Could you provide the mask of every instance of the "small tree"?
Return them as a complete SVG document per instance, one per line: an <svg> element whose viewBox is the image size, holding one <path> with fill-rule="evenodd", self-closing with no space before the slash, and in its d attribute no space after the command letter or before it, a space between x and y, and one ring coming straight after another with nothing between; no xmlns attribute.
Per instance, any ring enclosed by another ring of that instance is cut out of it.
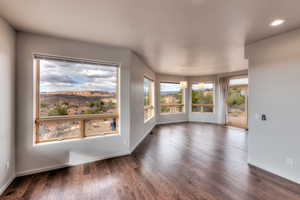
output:
<svg viewBox="0 0 300 200"><path fill-rule="evenodd" d="M41 103L41 108L47 108L48 104L44 103Z"/></svg>
<svg viewBox="0 0 300 200"><path fill-rule="evenodd" d="M66 106L58 105L57 104L54 108L49 111L48 115L51 116L64 115L68 115L68 110Z"/></svg>

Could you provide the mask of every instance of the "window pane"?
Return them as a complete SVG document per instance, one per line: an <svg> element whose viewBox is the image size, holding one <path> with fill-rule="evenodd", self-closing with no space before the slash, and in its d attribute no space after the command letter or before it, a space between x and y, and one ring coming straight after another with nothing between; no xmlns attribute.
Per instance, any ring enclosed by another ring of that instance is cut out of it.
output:
<svg viewBox="0 0 300 200"><path fill-rule="evenodd" d="M192 84L192 112L213 112L214 110L214 84L212 83L200 83L198 84Z"/></svg>
<svg viewBox="0 0 300 200"><path fill-rule="evenodd" d="M230 81L228 95L227 101L228 105L228 119L227 124L230 125L239 127L243 128L247 128L247 99L248 87L247 82L249 81L243 81L245 82L241 83L241 79L231 79ZM244 80L248 80L248 78L244 78Z"/></svg>
<svg viewBox="0 0 300 200"><path fill-rule="evenodd" d="M76 120L67 120L65 121L49 121L41 122L39 126L39 132L38 137L40 142L43 141L66 139L79 137L81 136L80 121Z"/></svg>
<svg viewBox="0 0 300 200"><path fill-rule="evenodd" d="M40 60L40 117L68 115L113 113L117 112L117 101L116 97L117 87L117 78L118 68L113 66L86 64L63 61L45 60Z"/></svg>
<svg viewBox="0 0 300 200"><path fill-rule="evenodd" d="M184 110L184 103L183 99L184 97L183 93L183 89L180 88L180 84L178 83L160 83L160 109L161 113L174 113L183 112Z"/></svg>
<svg viewBox="0 0 300 200"><path fill-rule="evenodd" d="M248 78L246 77L247 78L242 78L230 79L229 84L230 85L232 86L237 85L248 85Z"/></svg>
<svg viewBox="0 0 300 200"><path fill-rule="evenodd" d="M154 116L154 82L151 80L145 77L144 78L144 121L146 121Z"/></svg>
<svg viewBox="0 0 300 200"><path fill-rule="evenodd" d="M73 138L78 137L96 135L101 135L111 133L117 133L119 128L118 111L118 68L116 65L96 64L92 63L90 64L80 62L39 58L36 60L39 67L39 100L38 113L40 120L37 121L38 130L37 135L38 142ZM93 120L96 114L101 120ZM112 116L116 118L112 120ZM54 122L52 118L56 118ZM108 118L101 118L103 116Z"/></svg>
<svg viewBox="0 0 300 200"><path fill-rule="evenodd" d="M151 105L151 89L152 89L151 87L152 81L146 78L144 78L144 106L148 106Z"/></svg>
<svg viewBox="0 0 300 200"><path fill-rule="evenodd" d="M118 121L115 117L114 119L108 119L90 120L86 120L85 127L85 135L87 136L104 135L109 134L113 134L117 132L118 128Z"/></svg>
<svg viewBox="0 0 300 200"><path fill-rule="evenodd" d="M144 107L144 121L148 121L147 120L152 118L154 115L154 107L152 106L146 106L148 107Z"/></svg>

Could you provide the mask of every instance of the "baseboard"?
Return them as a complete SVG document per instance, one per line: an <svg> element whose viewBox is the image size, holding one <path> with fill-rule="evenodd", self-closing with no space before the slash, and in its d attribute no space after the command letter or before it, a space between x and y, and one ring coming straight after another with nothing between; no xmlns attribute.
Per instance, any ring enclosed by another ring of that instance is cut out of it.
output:
<svg viewBox="0 0 300 200"><path fill-rule="evenodd" d="M152 127L145 131L145 132L144 136L140 138L140 139L133 147L132 149L131 147L130 154L133 153L133 152L137 147L149 134L155 127L157 124L155 123L151 126Z"/></svg>
<svg viewBox="0 0 300 200"><path fill-rule="evenodd" d="M181 123L188 122L190 121L187 120L177 120L179 121L174 121L162 122L158 122L157 125L171 124Z"/></svg>
<svg viewBox="0 0 300 200"><path fill-rule="evenodd" d="M8 187L13 181L16 177L17 176L13 175L0 189L0 197Z"/></svg>
<svg viewBox="0 0 300 200"><path fill-rule="evenodd" d="M196 123L209 124L221 126L225 126L225 124L223 124L215 122L208 122L202 121L190 120L187 122Z"/></svg>
<svg viewBox="0 0 300 200"><path fill-rule="evenodd" d="M297 184L300 184L300 180L297 179L293 177L290 177L283 175L279 172L275 170L269 169L265 169L267 168L261 165L257 164L256 164L252 162L248 161L248 165L251 166L255 167L262 170L270 173L276 176L278 176L282 178Z"/></svg>
<svg viewBox="0 0 300 200"><path fill-rule="evenodd" d="M77 164L65 163L59 164L46 167L38 168L30 170L19 172L16 173L16 177L25 176L39 173L49 171L63 168L73 166L89 163L98 161L106 159L111 158L122 156L125 156L130 154L130 152L117 152L119 153L109 154L111 155L100 156L93 159L89 159L89 160L85 162L75 163Z"/></svg>
<svg viewBox="0 0 300 200"><path fill-rule="evenodd" d="M126 151L116 152L109 154L103 155L89 159L84 161L78 162L69 163L69 166L75 166L83 164L90 163L98 161L107 159L112 158L120 157L121 156L125 156L130 154L130 151L129 153L127 149Z"/></svg>
<svg viewBox="0 0 300 200"><path fill-rule="evenodd" d="M64 168L70 166L68 163L63 163L65 164L59 164L46 167L38 168L30 170L29 170L18 172L16 174L17 177L25 176L39 173L43 172L48 171Z"/></svg>

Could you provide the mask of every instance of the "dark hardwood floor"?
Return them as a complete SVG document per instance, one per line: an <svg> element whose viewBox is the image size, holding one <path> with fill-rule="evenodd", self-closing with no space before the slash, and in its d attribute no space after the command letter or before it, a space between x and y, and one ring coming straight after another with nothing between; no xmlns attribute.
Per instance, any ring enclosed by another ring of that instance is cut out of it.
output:
<svg viewBox="0 0 300 200"><path fill-rule="evenodd" d="M17 178L5 192L1 199L32 199L41 200L45 199L58 200L76 199L80 200L101 199L112 200L119 199L123 200L132 199L145 200L149 199L168 200L178 199L191 200L211 200L215 199L228 200L300 200L300 186L279 177L247 165L247 134L241 129L205 124L189 123L179 123L181 124L163 125L156 128L142 143L131 156L120 157L33 175Z"/></svg>

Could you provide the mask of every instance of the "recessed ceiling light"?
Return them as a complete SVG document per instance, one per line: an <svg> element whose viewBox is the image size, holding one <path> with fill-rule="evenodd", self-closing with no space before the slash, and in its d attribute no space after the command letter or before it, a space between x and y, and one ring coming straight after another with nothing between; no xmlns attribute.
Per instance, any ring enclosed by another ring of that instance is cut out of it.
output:
<svg viewBox="0 0 300 200"><path fill-rule="evenodd" d="M282 19L277 19L273 21L270 23L270 26L278 26L284 23L286 21Z"/></svg>

